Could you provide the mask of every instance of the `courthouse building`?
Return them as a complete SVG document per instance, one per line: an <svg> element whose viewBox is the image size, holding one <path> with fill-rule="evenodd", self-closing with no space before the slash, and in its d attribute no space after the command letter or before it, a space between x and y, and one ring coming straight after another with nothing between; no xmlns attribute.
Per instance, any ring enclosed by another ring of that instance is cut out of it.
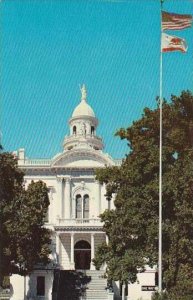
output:
<svg viewBox="0 0 193 300"><path fill-rule="evenodd" d="M35 181L41 180L45 182L49 190L49 194L50 204L46 221L46 225L52 232L53 241L52 246L51 263L46 267L36 266L33 273L26 278L16 275L11 276L12 292L12 300L32 299L35 300L73 300L80 299L95 300L120 299L119 283L114 284L114 292L108 289L107 281L103 276L105 269L105 264L100 271L95 270L92 260L94 258L97 247L103 242L108 242L101 222L99 216L105 209L111 209L114 207L113 200L107 201L105 197L105 185L101 185L95 178L95 169L107 166L119 165L120 161L114 159L107 154L103 152L103 143L102 138L97 135L97 131L98 121L93 110L87 102L87 93L84 84L81 90L81 101L74 110L69 121L69 135L64 137L63 148L63 152L56 155L51 159L30 159L26 158L25 149L19 149L17 152L19 166L25 171L25 185L27 186L32 180ZM144 273L139 275L139 283L129 286L128 291L128 299L136 300L140 298L145 299L151 299L151 286L154 286L154 272L149 269Z"/></svg>

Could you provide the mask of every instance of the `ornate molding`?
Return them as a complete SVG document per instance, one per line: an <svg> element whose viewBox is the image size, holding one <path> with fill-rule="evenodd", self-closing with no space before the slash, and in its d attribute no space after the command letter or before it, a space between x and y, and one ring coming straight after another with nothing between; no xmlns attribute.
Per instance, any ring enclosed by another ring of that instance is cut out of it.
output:
<svg viewBox="0 0 193 300"><path fill-rule="evenodd" d="M97 231L98 232L105 233L102 227L99 227L95 226L97 227L92 226L88 227L89 226L84 227L68 226L56 226L58 225L54 226L55 231L66 232L72 232L70 231L77 232L93 232Z"/></svg>
<svg viewBox="0 0 193 300"><path fill-rule="evenodd" d="M58 176L57 174L56 178L57 182L63 182L64 178L63 176Z"/></svg>

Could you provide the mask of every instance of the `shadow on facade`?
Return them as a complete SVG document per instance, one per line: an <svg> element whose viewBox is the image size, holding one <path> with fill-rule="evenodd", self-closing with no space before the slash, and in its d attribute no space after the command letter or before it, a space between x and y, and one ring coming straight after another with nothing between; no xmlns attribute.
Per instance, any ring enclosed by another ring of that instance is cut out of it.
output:
<svg viewBox="0 0 193 300"><path fill-rule="evenodd" d="M54 273L54 278L52 294L52 300L73 300L86 299L86 290L87 284L91 281L91 277L86 275L83 271L70 271L72 270L66 271L56 270Z"/></svg>

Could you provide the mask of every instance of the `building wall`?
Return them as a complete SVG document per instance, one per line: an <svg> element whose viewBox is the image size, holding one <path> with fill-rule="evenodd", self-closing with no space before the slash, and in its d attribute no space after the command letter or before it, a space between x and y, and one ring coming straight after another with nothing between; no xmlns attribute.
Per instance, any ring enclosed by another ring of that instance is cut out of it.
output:
<svg viewBox="0 0 193 300"><path fill-rule="evenodd" d="M60 249L61 249L60 256L60 264L62 269L64 269L68 270L72 267L70 266L71 254L71 239L70 234L62 234L60 240L61 240Z"/></svg>
<svg viewBox="0 0 193 300"><path fill-rule="evenodd" d="M70 218L75 218L75 197L77 193L88 194L90 198L89 205L89 218L97 218L104 210L108 208L108 202L105 196L105 185L101 186L95 179L94 173L92 177L86 178L84 176L77 178L71 178L70 183L70 197L67 197L66 192L66 186L65 182L61 183L61 182L57 180L57 177L52 177L48 178L41 176L28 176L25 181L26 188L30 184L32 180L35 181L41 180L46 183L46 184L49 189L49 194L50 204L48 213L49 221L48 223L52 224L56 224L58 217L63 218L67 216Z"/></svg>
<svg viewBox="0 0 193 300"><path fill-rule="evenodd" d="M11 289L12 295L10 299L11 300L23 300L27 299L32 300L50 300L52 299L52 295L53 275L53 271L47 270L38 270L36 271L35 271L29 276L24 277L16 274L12 275L10 279L11 283ZM45 278L45 296L37 296L37 277L39 276L44 276Z"/></svg>
<svg viewBox="0 0 193 300"><path fill-rule="evenodd" d="M25 287L28 288L28 283L29 277L26 277L26 279L23 278L25 277L15 274L10 277L11 295L11 296L10 300L20 300L24 299L24 293ZM25 280L26 280L26 284L24 285Z"/></svg>
<svg viewBox="0 0 193 300"><path fill-rule="evenodd" d="M152 269L148 269L147 271L143 273L139 273L137 277L138 277L138 282L135 283L128 286L128 294L132 300L136 300L140 299L147 300L151 299L151 296L153 292L147 291L142 291L142 286L154 286L155 284L155 271Z"/></svg>

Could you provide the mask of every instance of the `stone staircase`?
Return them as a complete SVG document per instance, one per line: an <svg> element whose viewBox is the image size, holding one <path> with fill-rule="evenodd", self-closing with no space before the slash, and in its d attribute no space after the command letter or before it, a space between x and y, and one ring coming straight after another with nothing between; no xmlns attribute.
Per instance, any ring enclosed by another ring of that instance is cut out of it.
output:
<svg viewBox="0 0 193 300"><path fill-rule="evenodd" d="M87 277L91 280L87 283L85 293L85 298L82 299L89 300L107 300L108 298L108 294L106 289L107 285L107 281L104 277L103 279L104 271L91 270L87 270L86 273Z"/></svg>
<svg viewBox="0 0 193 300"><path fill-rule="evenodd" d="M52 300L108 300L108 293L106 289L107 285L107 280L103 277L104 271L88 270L78 270L74 271L70 270L56 270L54 274L54 279L52 293Z"/></svg>

